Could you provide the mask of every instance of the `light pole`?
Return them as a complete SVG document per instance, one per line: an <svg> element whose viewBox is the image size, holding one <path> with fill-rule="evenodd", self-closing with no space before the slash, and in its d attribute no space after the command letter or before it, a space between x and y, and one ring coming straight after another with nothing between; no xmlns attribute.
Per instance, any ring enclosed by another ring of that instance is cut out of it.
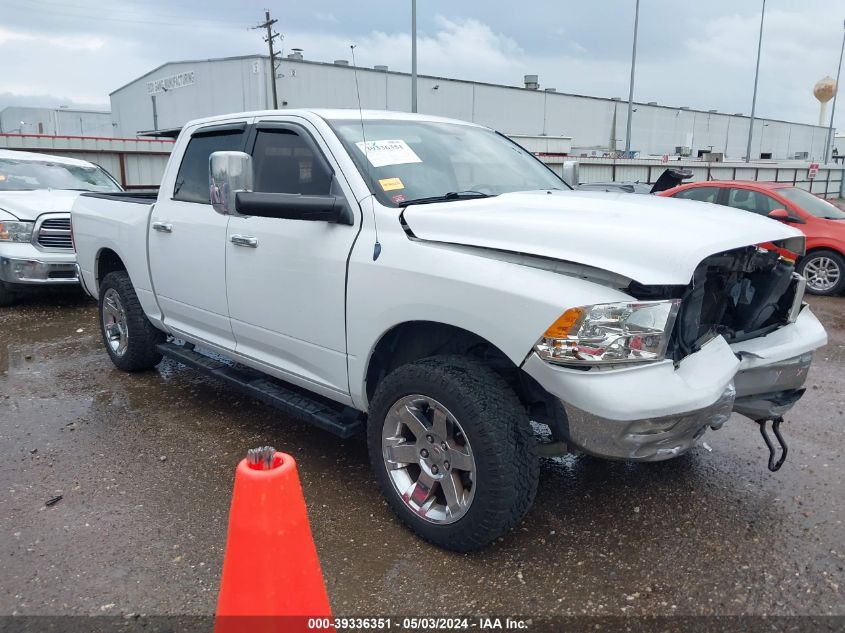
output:
<svg viewBox="0 0 845 633"><path fill-rule="evenodd" d="M416 14L416 0L411 0L411 53L412 57L411 64L412 68L411 73L411 108L413 113L418 112L417 105L417 37Z"/></svg>
<svg viewBox="0 0 845 633"><path fill-rule="evenodd" d="M630 80L627 118L626 141L625 146L626 156L630 152L631 146L632 114L633 93L634 89L635 72L639 11L640 0L636 0L634 30L632 52Z"/></svg>
<svg viewBox="0 0 845 633"><path fill-rule="evenodd" d="M729 115L728 117L726 131L725 139L724 158L727 159L728 155L729 134L730 132L731 117Z"/></svg>
<svg viewBox="0 0 845 633"><path fill-rule="evenodd" d="M769 123L765 123L761 126L760 145L758 154L762 155L763 140L765 129L765 128L769 126Z"/></svg>
<svg viewBox="0 0 845 633"><path fill-rule="evenodd" d="M758 84L761 49L766 0L762 0L762 6L759 36L755 76L753 94L748 137L745 163L750 161L751 147L756 105L757 88Z"/></svg>
<svg viewBox="0 0 845 633"><path fill-rule="evenodd" d="M824 156L824 161L826 164L829 160L829 156L832 137L833 139L833 124L836 105L839 88L839 83L843 57L843 52L845 52L845 22L843 22L843 41L841 49L836 81L836 91L834 95L830 118L830 121L826 141Z"/></svg>

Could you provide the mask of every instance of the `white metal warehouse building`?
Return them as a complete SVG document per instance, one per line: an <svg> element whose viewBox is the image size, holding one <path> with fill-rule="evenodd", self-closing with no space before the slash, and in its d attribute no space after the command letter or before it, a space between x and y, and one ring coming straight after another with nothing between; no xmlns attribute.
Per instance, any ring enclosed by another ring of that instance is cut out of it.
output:
<svg viewBox="0 0 845 633"><path fill-rule="evenodd" d="M623 148L627 119L627 103L619 100L570 94L539 86L531 75L524 86L509 86L420 75L418 79L418 111L477 122L511 135L571 137L573 154L592 155ZM269 109L271 104L270 66L268 56L255 55L239 57L166 63L111 93L110 98L116 137L131 137L143 132L179 128L190 119L239 111ZM649 103L636 103L632 123L632 149L644 156L682 153L677 148L686 148L694 158L702 151L722 152L726 159L737 160L745 156L749 120L748 116ZM276 73L279 107L357 107L354 70L344 59L331 64L304 60L297 51L280 61ZM825 127L767 119L756 119L751 158L821 160L828 131ZM358 68L362 107L375 109L410 110L411 75L378 68Z"/></svg>
<svg viewBox="0 0 845 633"><path fill-rule="evenodd" d="M111 112L103 111L72 109L63 107L55 108L16 106L10 106L0 110L0 134L45 135L81 136L96 137L114 137Z"/></svg>

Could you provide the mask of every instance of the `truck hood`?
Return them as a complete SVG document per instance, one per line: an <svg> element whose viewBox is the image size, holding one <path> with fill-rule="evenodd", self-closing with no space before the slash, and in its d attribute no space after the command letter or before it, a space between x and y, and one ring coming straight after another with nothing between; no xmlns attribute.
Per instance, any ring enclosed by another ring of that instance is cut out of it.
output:
<svg viewBox="0 0 845 633"><path fill-rule="evenodd" d="M0 210L8 212L20 220L34 220L43 213L54 212L70 212L74 202L82 192L65 190L33 190L29 191L0 191Z"/></svg>
<svg viewBox="0 0 845 633"><path fill-rule="evenodd" d="M408 206L403 213L404 220L415 237L423 240L479 247L533 255L582 264L621 275L644 284L688 284L697 265L707 256L740 247L802 236L801 232L782 223L748 212L708 203L645 195L574 191L547 192L540 191L503 194L490 198Z"/></svg>

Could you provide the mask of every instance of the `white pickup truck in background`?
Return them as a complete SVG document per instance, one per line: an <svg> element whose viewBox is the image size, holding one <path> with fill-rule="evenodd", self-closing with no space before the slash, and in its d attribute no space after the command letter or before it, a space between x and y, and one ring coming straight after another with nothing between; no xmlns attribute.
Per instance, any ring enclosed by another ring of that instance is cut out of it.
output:
<svg viewBox="0 0 845 633"><path fill-rule="evenodd" d="M416 533L443 547L464 551L484 546L521 521L534 498L539 474L538 456L577 451L614 459L656 461L682 455L736 412L762 423L779 419L801 396L813 351L827 342L824 330L803 300L804 280L794 272L794 256L803 252L803 235L781 223L716 205L648 196L574 191L532 155L494 131L470 123L410 114L332 110L289 110L228 115L188 123L177 140L157 197L129 194L85 194L75 202L71 220L83 285L98 301L105 346L114 364L127 372L153 368L165 354L344 438L365 429L375 476L392 508ZM536 438L530 422L548 426L550 441Z"/></svg>
<svg viewBox="0 0 845 633"><path fill-rule="evenodd" d="M120 192L121 188L113 178L101 168L86 161L43 154L10 150L0 150L0 306L12 305L20 293L34 289L59 286L77 285L76 260L70 233L70 209L81 191Z"/></svg>

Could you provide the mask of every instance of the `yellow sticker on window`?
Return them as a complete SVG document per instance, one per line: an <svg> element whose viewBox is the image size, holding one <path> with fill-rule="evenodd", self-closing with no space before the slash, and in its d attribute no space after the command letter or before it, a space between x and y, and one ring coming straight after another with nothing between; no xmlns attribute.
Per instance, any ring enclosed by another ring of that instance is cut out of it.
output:
<svg viewBox="0 0 845 633"><path fill-rule="evenodd" d="M401 189L404 189L404 185L400 179L396 177L392 178L380 179L379 183L384 191L389 191Z"/></svg>

